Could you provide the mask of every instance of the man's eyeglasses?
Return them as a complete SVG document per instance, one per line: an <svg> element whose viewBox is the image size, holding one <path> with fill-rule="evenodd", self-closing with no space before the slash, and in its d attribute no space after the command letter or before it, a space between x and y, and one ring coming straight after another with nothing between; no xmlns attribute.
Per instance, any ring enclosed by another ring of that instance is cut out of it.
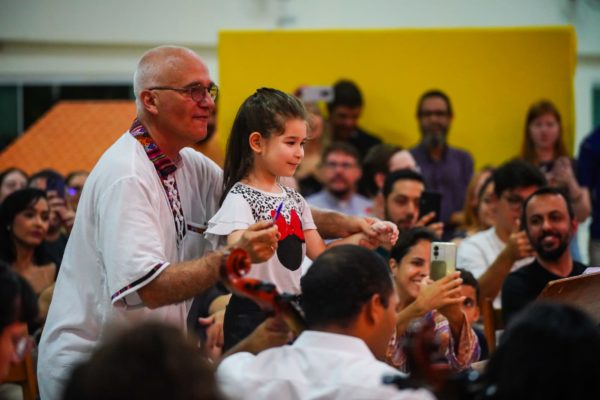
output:
<svg viewBox="0 0 600 400"><path fill-rule="evenodd" d="M349 170L356 167L356 163L344 162L339 162L341 163L335 162L327 162L323 164L323 167L329 169L333 169L340 168L344 170Z"/></svg>
<svg viewBox="0 0 600 400"><path fill-rule="evenodd" d="M525 200L521 196L514 194L508 194L504 195L503 193L502 197L508 202L510 208L515 209L513 210L521 209Z"/></svg>
<svg viewBox="0 0 600 400"><path fill-rule="evenodd" d="M447 111L439 110L425 110L419 112L419 116L423 118L426 118L434 116L440 118L449 116L449 114Z"/></svg>
<svg viewBox="0 0 600 400"><path fill-rule="evenodd" d="M217 86L213 82L207 87L200 85L196 85L188 87L182 87L160 86L150 88L147 90L169 90L176 91L182 93L187 93L191 97L194 102L199 102L205 99L206 93L210 96L212 100L216 100L219 90Z"/></svg>

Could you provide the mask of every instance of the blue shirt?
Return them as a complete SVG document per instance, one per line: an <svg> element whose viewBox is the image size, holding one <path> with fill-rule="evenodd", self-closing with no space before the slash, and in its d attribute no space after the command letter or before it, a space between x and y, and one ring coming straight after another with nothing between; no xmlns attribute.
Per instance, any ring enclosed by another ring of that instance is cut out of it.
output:
<svg viewBox="0 0 600 400"><path fill-rule="evenodd" d="M444 151L441 160L433 160L429 155L426 148L421 144L409 150L420 168L427 190L438 192L442 194L440 221L447 223L454 212L462 210L468 185L473 173L473 160L471 156L468 152L447 146Z"/></svg>
<svg viewBox="0 0 600 400"><path fill-rule="evenodd" d="M306 200L311 206L328 209L340 212L347 215L360 216L367 216L371 214L372 206L372 201L361 195L356 193L351 196L349 200L341 200L332 195L330 192L325 189L319 192L307 197Z"/></svg>

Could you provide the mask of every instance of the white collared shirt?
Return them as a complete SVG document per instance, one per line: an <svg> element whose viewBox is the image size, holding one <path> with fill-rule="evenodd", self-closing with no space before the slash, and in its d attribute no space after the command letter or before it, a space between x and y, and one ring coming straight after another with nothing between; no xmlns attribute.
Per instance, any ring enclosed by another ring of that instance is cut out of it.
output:
<svg viewBox="0 0 600 400"><path fill-rule="evenodd" d="M386 375L397 375L402 374L387 364L377 360L364 342L357 337L309 330L303 332L293 344L266 350L256 355L248 353L236 353L223 360L217 371L217 378L222 391L231 399L329 399L351 400L356 399L407 399L421 400L435 398L425 389L399 391L394 386L382 384L382 378Z"/></svg>
<svg viewBox="0 0 600 400"><path fill-rule="evenodd" d="M177 326L184 331L190 301L166 306L151 310L141 304L137 291L157 277L169 264L200 257L209 245L200 232L217 208L222 182L222 172L216 164L192 149L184 149L180 152L181 158L173 175L177 182L184 220L188 227L181 246L177 242L177 233L172 209L156 169L137 140L130 133L126 133L104 153L87 180L79 204L74 225L65 252L40 345L38 365L38 379L43 400L58 399L73 366L89 357L94 348L112 325L130 325L144 321L153 320Z"/></svg>

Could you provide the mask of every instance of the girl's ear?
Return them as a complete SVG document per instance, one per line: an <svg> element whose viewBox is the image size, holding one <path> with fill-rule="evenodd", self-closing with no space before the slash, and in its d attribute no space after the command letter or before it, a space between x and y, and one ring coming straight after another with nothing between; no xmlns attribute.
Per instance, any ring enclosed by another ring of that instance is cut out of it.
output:
<svg viewBox="0 0 600 400"><path fill-rule="evenodd" d="M258 132L252 132L249 137L249 145L252 151L259 154L261 153L263 147L262 140L262 135Z"/></svg>

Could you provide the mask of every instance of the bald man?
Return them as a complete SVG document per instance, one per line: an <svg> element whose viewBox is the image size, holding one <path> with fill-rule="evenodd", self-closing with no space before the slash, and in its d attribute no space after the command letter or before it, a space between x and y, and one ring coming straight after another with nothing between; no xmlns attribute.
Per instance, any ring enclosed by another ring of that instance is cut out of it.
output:
<svg viewBox="0 0 600 400"><path fill-rule="evenodd" d="M218 89L210 79L207 67L196 54L185 48L164 46L150 50L142 56L133 80L138 115L130 128L102 156L88 178L79 203L77 216L65 253L40 345L38 373L41 396L44 400L58 399L73 366L86 358L112 325L133 324L148 320L164 322L184 329L191 299L213 285L218 278L218 270L226 248L205 254L208 247L202 233L208 220L216 212L222 188L222 170L200 153L186 147L201 140L207 134L207 121L214 104ZM277 228L264 221L253 226L234 246L248 250L255 263L271 258L277 242Z"/></svg>

